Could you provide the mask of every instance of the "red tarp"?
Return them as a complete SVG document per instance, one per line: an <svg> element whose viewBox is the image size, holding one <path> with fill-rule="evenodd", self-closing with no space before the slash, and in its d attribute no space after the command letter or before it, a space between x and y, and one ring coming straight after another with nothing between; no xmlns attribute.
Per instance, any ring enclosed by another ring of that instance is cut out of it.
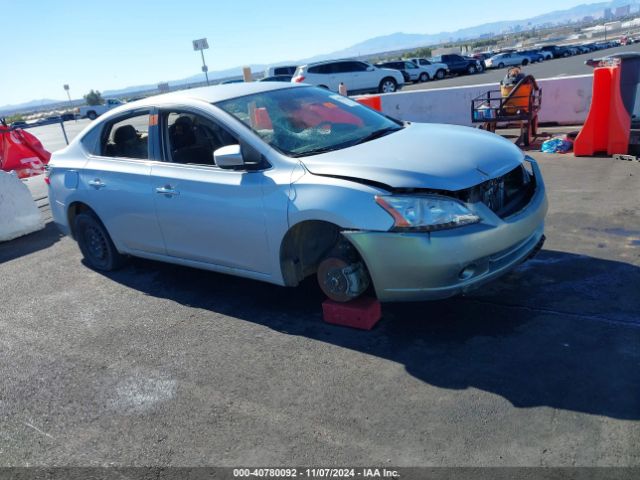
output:
<svg viewBox="0 0 640 480"><path fill-rule="evenodd" d="M19 128L13 128L0 124L0 170L9 171L15 170L19 178L24 178L44 173L44 167L49 161L51 153L46 150L38 139L33 135Z"/></svg>

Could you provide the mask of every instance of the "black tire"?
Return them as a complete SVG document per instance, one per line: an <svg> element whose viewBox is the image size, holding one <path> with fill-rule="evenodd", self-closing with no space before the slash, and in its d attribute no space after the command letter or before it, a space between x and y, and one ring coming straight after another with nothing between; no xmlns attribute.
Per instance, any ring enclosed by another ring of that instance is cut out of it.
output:
<svg viewBox="0 0 640 480"><path fill-rule="evenodd" d="M526 66L529 62L529 60L528 59L524 59L522 62L522 66Z"/></svg>
<svg viewBox="0 0 640 480"><path fill-rule="evenodd" d="M476 73L477 73L477 68L473 65L469 65L466 70L467 74L472 75Z"/></svg>
<svg viewBox="0 0 640 480"><path fill-rule="evenodd" d="M398 90L397 89L397 84L396 80L390 77L385 77L380 83L378 88L378 92L381 93L393 93Z"/></svg>
<svg viewBox="0 0 640 480"><path fill-rule="evenodd" d="M425 72L424 72L420 74L419 78L419 82L423 83L426 82L430 80L429 74Z"/></svg>
<svg viewBox="0 0 640 480"><path fill-rule="evenodd" d="M95 111L90 111L87 113L87 117L91 120L95 120L97 117L97 115Z"/></svg>
<svg viewBox="0 0 640 480"><path fill-rule="evenodd" d="M446 72L442 69L440 69L436 71L435 77L436 79L441 80L445 78Z"/></svg>
<svg viewBox="0 0 640 480"><path fill-rule="evenodd" d="M106 229L94 213L88 212L84 212L76 215L74 222L74 231L77 242L86 262L91 268L101 271L112 271L121 268L125 262L125 257L118 252L113 243Z"/></svg>
<svg viewBox="0 0 640 480"><path fill-rule="evenodd" d="M498 68L504 68L505 66L505 64L501 62L500 64L499 62Z"/></svg>

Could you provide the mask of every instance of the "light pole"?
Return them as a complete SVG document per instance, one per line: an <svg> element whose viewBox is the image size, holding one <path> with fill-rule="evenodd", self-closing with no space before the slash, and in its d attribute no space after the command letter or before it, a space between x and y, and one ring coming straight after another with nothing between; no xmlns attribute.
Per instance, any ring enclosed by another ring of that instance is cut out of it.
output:
<svg viewBox="0 0 640 480"><path fill-rule="evenodd" d="M66 92L68 98L69 106L70 109L72 114L74 115L74 120L75 118L75 114L73 114L73 106L72 101L70 95L70 88L68 84L64 84L63 87Z"/></svg>
<svg viewBox="0 0 640 480"><path fill-rule="evenodd" d="M192 42L194 51L200 51L202 60L202 71L204 72L207 86L209 86L208 68L205 62L204 54L204 50L209 48L209 46L206 37L201 39L193 40Z"/></svg>

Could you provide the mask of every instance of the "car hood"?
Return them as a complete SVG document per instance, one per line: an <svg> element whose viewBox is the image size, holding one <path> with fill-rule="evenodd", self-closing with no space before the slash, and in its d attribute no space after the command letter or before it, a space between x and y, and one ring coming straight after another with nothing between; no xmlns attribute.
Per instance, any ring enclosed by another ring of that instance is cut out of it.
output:
<svg viewBox="0 0 640 480"><path fill-rule="evenodd" d="M312 174L350 178L378 183L395 188L422 188L453 191L465 189L504 174L521 164L524 156L521 150L509 141L497 135L478 129L451 125L414 123L395 133L358 145L340 150L301 158L302 163Z"/></svg>

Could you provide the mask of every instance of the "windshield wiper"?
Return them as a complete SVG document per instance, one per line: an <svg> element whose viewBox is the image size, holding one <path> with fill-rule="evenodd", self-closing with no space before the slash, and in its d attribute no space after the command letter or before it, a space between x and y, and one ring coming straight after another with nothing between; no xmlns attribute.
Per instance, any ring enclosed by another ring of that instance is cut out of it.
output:
<svg viewBox="0 0 640 480"><path fill-rule="evenodd" d="M394 132L402 129L402 127L387 127L382 129L374 131L368 135L360 139L356 142L351 145L358 145L387 135Z"/></svg>
<svg viewBox="0 0 640 480"><path fill-rule="evenodd" d="M344 147L344 145L333 145L329 146L321 147L296 153L292 153L290 156L294 158L302 157L307 156L314 155L336 150Z"/></svg>
<svg viewBox="0 0 640 480"><path fill-rule="evenodd" d="M351 142L351 141L338 144L321 147L297 153L293 153L289 156L295 158L314 155L324 153L349 147L370 141L381 137L402 129L404 127L388 127L378 130L377 130L362 138L357 140L356 142Z"/></svg>

